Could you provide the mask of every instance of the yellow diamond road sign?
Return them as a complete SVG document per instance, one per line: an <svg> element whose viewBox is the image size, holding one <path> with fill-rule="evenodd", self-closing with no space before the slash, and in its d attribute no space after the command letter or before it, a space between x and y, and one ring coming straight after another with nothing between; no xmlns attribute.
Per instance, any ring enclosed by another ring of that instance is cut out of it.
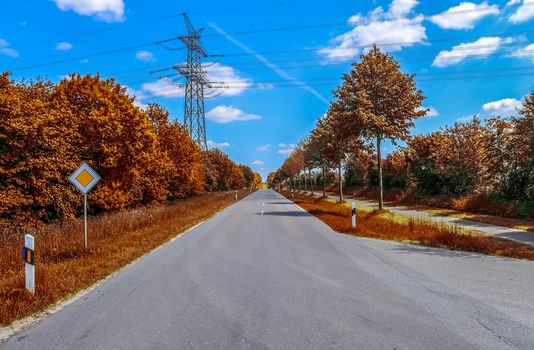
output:
<svg viewBox="0 0 534 350"><path fill-rule="evenodd" d="M87 164L84 162L69 178L70 182L75 185L77 189L84 194L88 193L101 179L99 175Z"/></svg>

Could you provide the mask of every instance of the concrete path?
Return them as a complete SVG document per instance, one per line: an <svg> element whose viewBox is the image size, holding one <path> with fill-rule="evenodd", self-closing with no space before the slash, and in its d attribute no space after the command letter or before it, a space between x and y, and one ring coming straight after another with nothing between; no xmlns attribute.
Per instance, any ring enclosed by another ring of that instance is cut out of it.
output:
<svg viewBox="0 0 534 350"><path fill-rule="evenodd" d="M440 222L461 227L472 230L476 230L487 234L531 245L534 245L534 232L525 231L481 222L445 216L438 215L412 209L397 207L396 206L384 205L384 209L405 215L409 217ZM363 200L345 197L346 201L356 203L357 207L378 208L378 203L373 201ZM339 199L339 196L333 195L328 195L329 198L335 199ZM316 196L321 196L323 193L315 193Z"/></svg>
<svg viewBox="0 0 534 350"><path fill-rule="evenodd" d="M361 238L335 233L330 228L277 193L266 190L257 192L228 208L192 231L137 261L63 309L1 344L0 349L319 349L455 349L534 349L534 263Z"/></svg>

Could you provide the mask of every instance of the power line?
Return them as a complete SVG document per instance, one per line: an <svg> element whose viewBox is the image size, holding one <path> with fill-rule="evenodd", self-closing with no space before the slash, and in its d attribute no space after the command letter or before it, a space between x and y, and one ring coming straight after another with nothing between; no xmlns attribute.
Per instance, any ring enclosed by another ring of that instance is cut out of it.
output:
<svg viewBox="0 0 534 350"><path fill-rule="evenodd" d="M69 34L67 33L62 33L62 37L68 36L68 38L92 35L92 34L100 32L111 32L117 29L121 29L136 26L143 24L176 18L182 16L182 13L187 12L191 14L213 13L220 12L228 12L243 9L272 6L272 5L279 6L283 6L296 3L306 2L310 2L315 0L290 0L286 1L281 1L258 3L246 5L214 9L194 11L188 11L184 10L179 13L175 14L134 21L129 21L126 23L121 23L114 29L111 25L105 28ZM45 39L19 43L11 43L11 46L21 47L56 41L59 38L52 38L48 39Z"/></svg>
<svg viewBox="0 0 534 350"><path fill-rule="evenodd" d="M516 46L524 45L528 46L531 42L516 42L514 43L508 43L489 45L473 45L467 48L457 48L456 51L468 51L486 48ZM257 52L262 55L273 54L283 54L309 52L316 52L318 49L303 48L305 49L277 50ZM141 67L132 68L116 72L116 74L126 73L138 71L145 71L149 68L166 67L174 63L172 62L166 62L153 65L145 65ZM442 48L433 48L429 49L399 51L391 54L395 55L407 55L415 53L432 52L442 51ZM324 67L344 65L347 63L336 64L328 63L318 65L294 66L285 67L285 69L305 68ZM263 63L258 61L251 61L247 62L233 62L227 63L233 68L245 65L263 65ZM346 60L358 57L355 55L345 55L332 57L333 60ZM316 58L296 59L299 61L305 60L310 61L323 61L328 59L320 56ZM294 58L289 60L272 60L273 63L286 63L295 62ZM270 68L249 69L238 69L241 71L253 71L270 70ZM238 56L248 56L251 54L243 54L225 54L225 57ZM126 78L145 75L145 73L128 76ZM211 70L210 71L215 72L215 70ZM221 72L225 70L220 70Z"/></svg>
<svg viewBox="0 0 534 350"><path fill-rule="evenodd" d="M304 82L307 86L316 87L324 87L331 86L337 82L339 82L339 79L328 78L318 78L313 80L314 82L309 83L305 81L296 82L286 81L282 83L270 84L268 88L261 83L241 84L214 86L214 87L222 89L255 89L268 90L271 88L301 88ZM425 83L449 81L486 79L495 79L515 77L533 76L534 72L529 73L502 74L494 75L484 75L460 77L428 78L430 79L417 79L417 83ZM159 90L158 93L154 93L145 97L145 99L172 97L177 97L180 95L170 96L161 95L175 90L176 86L172 88ZM323 82L319 79L323 79L328 82Z"/></svg>
<svg viewBox="0 0 534 350"><path fill-rule="evenodd" d="M10 69L12 71L19 71L55 65L77 61L87 58L91 58L129 51L154 45L159 43L178 40L178 37L174 37L135 45L93 53L52 61L17 67ZM507 36L534 33L534 30L525 30L521 31L513 31L490 34L483 34L476 36L466 36L450 38L440 38L427 41L429 43L445 42L479 38L482 36ZM315 51L320 50L318 49L302 48L304 49L282 50L278 50L263 52L258 52L261 54L274 54L293 53ZM375 43L381 47L396 46L409 46L418 44L422 41L406 41L402 42L391 42ZM224 55L228 57L249 56L249 53L235 53ZM350 48L362 49L371 47L373 44L367 45L355 45ZM284 31L289 30L285 27Z"/></svg>
<svg viewBox="0 0 534 350"><path fill-rule="evenodd" d="M12 72L44 67L66 63L91 58L103 56L110 55L122 52L129 51L150 46L156 44L156 42L152 42L150 43L146 43L119 48L111 50L105 51L73 57L66 59L62 59L54 61L25 66L17 67L10 69Z"/></svg>
<svg viewBox="0 0 534 350"><path fill-rule="evenodd" d="M471 73L483 73L500 72L504 72L523 71L534 70L534 66L523 66L519 67L503 67L483 69L475 69L456 71L425 72L413 72L418 77L449 75L459 75ZM309 65L307 66L281 67L279 67L285 70L290 69L313 68L324 68L324 65ZM128 85L132 84L143 83L147 83L146 78L141 80L122 82L122 84ZM251 83L266 83L273 82L273 80L255 80ZM265 68L258 68L251 70L246 71L261 71L270 70L270 68L263 67ZM171 74L164 77L158 77L161 79L165 78L169 78L178 74ZM298 79L304 79L303 77Z"/></svg>

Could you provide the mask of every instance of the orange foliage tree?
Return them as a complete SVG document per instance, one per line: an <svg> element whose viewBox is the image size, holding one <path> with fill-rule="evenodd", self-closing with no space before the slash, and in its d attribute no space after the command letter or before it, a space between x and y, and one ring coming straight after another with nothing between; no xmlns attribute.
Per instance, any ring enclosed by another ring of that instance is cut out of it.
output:
<svg viewBox="0 0 534 350"><path fill-rule="evenodd" d="M186 196L203 194L204 190L204 166L202 160L202 154L196 143L190 138L186 128L176 121L170 121L168 112L162 107L156 104L149 104L146 109L146 114L154 126L160 145L171 161L172 165L169 182L169 199L179 198Z"/></svg>
<svg viewBox="0 0 534 350"><path fill-rule="evenodd" d="M209 191L223 191L243 188L247 184L241 168L228 157L228 156L218 149L214 149L205 152L206 172L206 189Z"/></svg>
<svg viewBox="0 0 534 350"><path fill-rule="evenodd" d="M160 106L151 103L145 110L136 107L125 88L112 79L103 80L98 76L71 74L57 84L44 80L14 82L8 73L0 74L0 226L30 225L73 217L81 208L80 195L68 181L68 177L84 160L102 176L102 180L89 195L90 207L93 211L114 210L161 202L187 196L202 194L206 189L212 190L241 188L259 182L251 168L237 165L221 152L209 152L205 156L190 138L186 129L177 122L170 120L168 112ZM215 173L215 185L206 184L206 173Z"/></svg>
<svg viewBox="0 0 534 350"><path fill-rule="evenodd" d="M59 83L55 92L55 98L61 106L61 111L66 111L68 115L75 119L76 131L75 139L70 141L73 148L72 157L89 163L102 176L103 180L88 197L98 207L105 210L114 210L137 205L163 201L166 198L173 168L172 163L166 153L161 149L153 126L143 112L133 105L133 99L126 94L126 89L112 79L103 80L98 76L71 74Z"/></svg>
<svg viewBox="0 0 534 350"><path fill-rule="evenodd" d="M7 224L13 219L26 223L34 223L40 221L47 221L75 215L72 203L77 197L65 175L76 167L76 163L71 156L72 148L69 141L75 138L76 132L72 124L72 117L69 111L62 111L53 97L54 87L52 83L44 80L16 83L5 73L0 76L0 224Z"/></svg>

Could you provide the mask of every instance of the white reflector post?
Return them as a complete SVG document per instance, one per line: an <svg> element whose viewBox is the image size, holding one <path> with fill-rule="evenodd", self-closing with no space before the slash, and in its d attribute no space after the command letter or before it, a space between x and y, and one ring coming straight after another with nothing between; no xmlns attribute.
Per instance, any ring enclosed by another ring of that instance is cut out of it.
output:
<svg viewBox="0 0 534 350"><path fill-rule="evenodd" d="M25 260L25 288L32 293L36 292L35 291L35 269L34 265ZM34 254L34 236L27 234L25 236L25 241L24 248L31 250L30 254Z"/></svg>
<svg viewBox="0 0 534 350"><path fill-rule="evenodd" d="M352 204L352 227L356 227L356 205L353 201Z"/></svg>

